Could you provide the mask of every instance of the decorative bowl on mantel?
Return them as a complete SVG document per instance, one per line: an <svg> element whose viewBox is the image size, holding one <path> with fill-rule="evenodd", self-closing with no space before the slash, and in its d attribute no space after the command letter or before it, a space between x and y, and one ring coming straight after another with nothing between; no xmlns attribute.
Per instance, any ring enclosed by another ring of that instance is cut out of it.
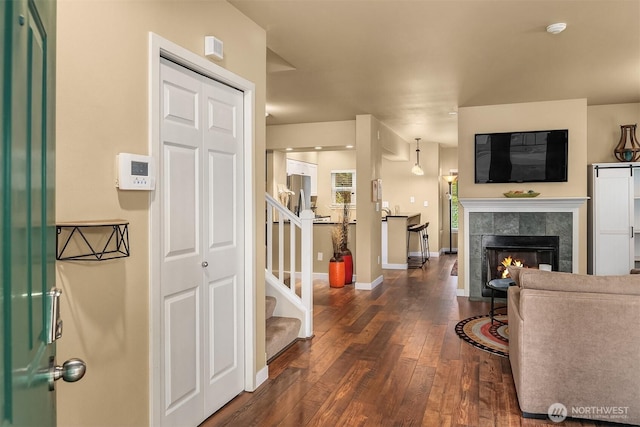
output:
<svg viewBox="0 0 640 427"><path fill-rule="evenodd" d="M505 197L510 198L528 198L537 197L540 193L530 190L526 192L518 190L516 191L510 191L506 193L503 193Z"/></svg>

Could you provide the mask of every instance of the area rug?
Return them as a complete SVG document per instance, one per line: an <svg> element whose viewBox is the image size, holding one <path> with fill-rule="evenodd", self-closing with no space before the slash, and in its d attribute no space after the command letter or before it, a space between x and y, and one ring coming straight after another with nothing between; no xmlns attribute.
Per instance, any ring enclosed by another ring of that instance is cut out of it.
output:
<svg viewBox="0 0 640 427"><path fill-rule="evenodd" d="M458 276L458 261L456 260L453 265L450 274L452 276Z"/></svg>
<svg viewBox="0 0 640 427"><path fill-rule="evenodd" d="M478 348L504 357L508 357L508 325L502 325L495 322L492 326L489 315L481 315L462 320L455 326L455 330L459 337L468 343ZM494 318L506 323L507 319L507 315L499 315Z"/></svg>

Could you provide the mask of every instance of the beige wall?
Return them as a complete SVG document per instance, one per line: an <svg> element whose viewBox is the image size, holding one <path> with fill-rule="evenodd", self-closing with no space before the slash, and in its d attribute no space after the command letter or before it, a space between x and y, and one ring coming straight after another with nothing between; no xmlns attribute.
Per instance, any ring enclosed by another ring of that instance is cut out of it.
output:
<svg viewBox="0 0 640 427"><path fill-rule="evenodd" d="M357 285L363 283L365 287L382 277L381 256L381 215L376 203L372 201L371 180L381 178L381 144L378 131L381 123L371 115L358 115L356 119L356 146L357 184L358 214L357 231L356 235L358 251L354 253L357 279Z"/></svg>
<svg viewBox="0 0 640 427"><path fill-rule="evenodd" d="M570 100L459 108L458 113L459 122L458 127L459 143L458 147L459 197L501 197L504 192L520 189L524 190L533 189L544 197L565 196L587 196L587 107L585 99ZM475 133L536 130L538 129L569 129L569 151L568 182L564 183L490 184L474 184L474 137ZM587 240L587 203L580 210L580 235L585 237L580 240L579 256L580 272L586 272ZM464 264L459 263L459 288L464 287ZM464 243L461 238L459 244L459 256L462 260L465 250ZM463 236L465 224L461 221L459 235Z"/></svg>
<svg viewBox="0 0 640 427"><path fill-rule="evenodd" d="M439 180L440 163L438 143L421 141L421 164L426 173L420 177L411 174L410 170L415 161L415 141L407 143L385 125L373 118L376 124L375 130L371 135L379 144L379 151L382 163L380 173L383 183L383 199L379 202L387 201L390 207L399 206L400 210L420 213L424 222L429 221L430 244L432 252L440 249L441 207ZM333 220L337 220L337 213L330 209L330 172L334 169L356 169L356 151L361 149L356 140L355 121L341 121L339 122L311 123L288 125L267 126L267 145L274 150L272 154L274 160L268 162L269 168L273 167L272 178L284 182L286 176L283 171L276 170L282 163L276 159L282 156L313 162L306 153L282 153L286 147L307 148L317 145L340 146L356 143L356 150L325 150L311 153L317 155L318 175L318 206L317 213L321 215L331 215ZM457 159L454 154L446 170L457 167ZM411 251L418 251L417 243L413 242ZM352 218L359 218L359 212L355 212ZM370 201L370 195L366 194L366 200ZM428 207L424 207L424 201L428 201ZM410 202L412 196L416 201Z"/></svg>
<svg viewBox="0 0 640 427"><path fill-rule="evenodd" d="M421 213L421 223L429 222L428 231L429 235L430 251L435 252L440 248L440 240L439 231L441 227L440 222L439 168L439 147L437 143L425 141L420 141L420 163L425 174L421 176L411 174L411 167L416 163L416 141L408 143L410 155L408 160L400 161L392 161L385 158L382 159L382 201L387 202L392 211L398 205L400 212ZM418 252L418 239L413 239L410 252ZM427 207L423 206L425 201L429 203ZM411 202L412 196L415 202Z"/></svg>
<svg viewBox="0 0 640 427"><path fill-rule="evenodd" d="M266 158L267 167L266 184L267 191L278 200L278 186L283 184L286 188L286 156L284 152L278 151L268 151Z"/></svg>
<svg viewBox="0 0 640 427"><path fill-rule="evenodd" d="M546 197L561 196L586 196L587 130L587 108L585 99L541 102L463 108L459 113L459 197L502 197L502 193L512 190L532 188ZM498 184L474 184L474 137L475 133L537 130L539 129L569 129L569 149L568 183Z"/></svg>
<svg viewBox="0 0 640 427"><path fill-rule="evenodd" d="M331 172L334 170L356 170L356 150L343 150L341 151L323 151L318 154L318 167L317 171L318 175L318 189L317 208L316 212L320 215L330 215L333 221L340 221L340 217L342 213L342 208L334 209L331 206ZM351 220L357 219L357 209L351 212ZM358 200L358 206L360 201Z"/></svg>
<svg viewBox="0 0 640 427"><path fill-rule="evenodd" d="M217 64L256 84L255 134L253 168L255 176L256 224L264 223L263 195L265 171L265 123L266 37L264 31L226 2L178 1L58 1L57 112L57 190L56 213L58 221L122 218L130 221L131 257L123 259L96 263L58 262L57 285L63 289L64 336L58 343L58 361L78 356L87 362L87 375L76 384L58 384L58 426L144 426L149 424L149 255L148 238L150 192L119 192L114 186L114 159L118 152L148 153L148 32L152 31L198 54L202 54L204 35L214 35L224 41L225 59ZM264 367L264 309L256 311L256 345L257 369ZM256 256L257 302L264 300L264 256ZM258 255L264 239L264 226L255 229Z"/></svg>
<svg viewBox="0 0 640 427"><path fill-rule="evenodd" d="M316 214L323 216L331 216L333 221L339 221L339 216L341 213L341 209L333 209L331 206L331 170L356 169L356 154L355 150L343 150L312 152L288 153L276 150L268 152L267 157L267 178L271 194L277 198L277 185L280 184L286 185L286 158L309 162L317 165L317 205ZM357 211L352 211L352 219L356 219Z"/></svg>
<svg viewBox="0 0 640 427"><path fill-rule="evenodd" d="M588 164L603 162L617 162L613 152L620 139L621 134L620 129L620 125L635 124L640 122L640 103L630 103L628 104L619 104L609 105L589 106L587 110L588 124L588 139L587 160ZM637 132L636 137L640 137Z"/></svg>
<svg viewBox="0 0 640 427"><path fill-rule="evenodd" d="M288 158L318 164L318 173L317 189L318 193L316 213L320 215L332 215L333 220L338 220L338 212L333 211L330 206L331 198L331 182L330 171L334 169L355 169L355 149L344 149L348 145L356 146L355 130L355 120L341 121L268 126L266 130L267 143L268 149L272 152L273 160L268 162L268 167L274 169L269 173L274 179L272 189L276 187L277 183L286 183L286 163L279 159ZM295 152L284 152L287 147L298 149L311 149L316 146L323 146L323 150L317 151Z"/></svg>
<svg viewBox="0 0 640 427"><path fill-rule="evenodd" d="M304 152L294 152L286 153L286 158L296 160L309 163L318 164L319 152L313 151L306 151Z"/></svg>
<svg viewBox="0 0 640 427"><path fill-rule="evenodd" d="M273 151L269 165L275 167L279 164L275 159L282 155L279 151L288 148L306 148L318 145L327 148L317 153L318 175L318 214L331 215L336 219L337 213L330 208L330 170L335 169L357 169L357 209L353 217L358 219L356 235L358 250L354 255L354 264L357 268L358 282L370 283L382 274L381 263L378 259L381 254L381 234L380 211L376 209L376 203L371 201L371 180L381 177L382 146L386 141L386 147L394 147L397 143L397 136L371 115L357 116L356 121L347 121L268 126L267 131L268 148ZM282 179L282 173L274 170L271 175L276 179ZM341 149L347 145L355 145L356 151ZM331 150L331 147L339 147L341 150Z"/></svg>
<svg viewBox="0 0 640 427"><path fill-rule="evenodd" d="M271 150L283 150L287 148L305 148L318 146L327 147L338 147L342 148L348 145L354 145L355 141L355 120L340 121L283 125L274 125L268 126L266 130L267 142L267 148Z"/></svg>
<svg viewBox="0 0 640 427"><path fill-rule="evenodd" d="M391 129L382 123L380 123L379 129L381 145L381 154L384 159L399 161L408 161L413 153L410 151L410 147L407 142L399 136Z"/></svg>

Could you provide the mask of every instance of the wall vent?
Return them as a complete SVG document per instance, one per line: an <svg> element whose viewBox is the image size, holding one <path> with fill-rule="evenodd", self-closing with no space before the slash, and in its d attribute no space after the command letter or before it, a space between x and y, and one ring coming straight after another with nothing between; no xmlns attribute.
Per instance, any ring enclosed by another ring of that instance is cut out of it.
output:
<svg viewBox="0 0 640 427"><path fill-rule="evenodd" d="M205 36L205 56L206 56L215 60L223 60L223 41L213 36Z"/></svg>

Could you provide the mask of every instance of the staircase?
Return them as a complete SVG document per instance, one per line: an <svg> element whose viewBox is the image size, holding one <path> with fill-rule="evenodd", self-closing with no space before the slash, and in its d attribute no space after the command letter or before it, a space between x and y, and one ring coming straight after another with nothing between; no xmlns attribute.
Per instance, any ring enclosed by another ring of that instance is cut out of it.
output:
<svg viewBox="0 0 640 427"><path fill-rule="evenodd" d="M268 362L298 339L310 339L313 335L313 285L312 281L313 225L314 213L306 208L297 216L266 192L265 194L267 213L265 288L266 302L266 350ZM290 249L285 256L285 245Z"/></svg>
<svg viewBox="0 0 640 427"><path fill-rule="evenodd" d="M266 345L267 363L268 363L296 341L297 341L301 325L301 321L297 318L273 316L277 301L275 297L267 296L266 299Z"/></svg>

